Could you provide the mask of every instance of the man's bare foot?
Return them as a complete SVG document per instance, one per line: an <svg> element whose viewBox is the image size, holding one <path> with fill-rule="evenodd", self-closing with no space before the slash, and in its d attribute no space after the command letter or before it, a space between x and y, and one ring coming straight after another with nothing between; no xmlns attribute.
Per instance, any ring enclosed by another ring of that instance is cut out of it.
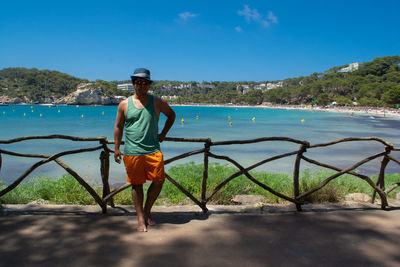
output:
<svg viewBox="0 0 400 267"><path fill-rule="evenodd" d="M152 219L150 215L148 216L146 216L146 221L147 225L151 226L155 226L156 224L157 223L153 220Z"/></svg>
<svg viewBox="0 0 400 267"><path fill-rule="evenodd" d="M140 220L138 220L138 224L137 229L138 232L147 232L146 224L144 219Z"/></svg>
<svg viewBox="0 0 400 267"><path fill-rule="evenodd" d="M156 222L149 217L148 219L147 217L147 224L150 226L155 226L156 224Z"/></svg>
<svg viewBox="0 0 400 267"><path fill-rule="evenodd" d="M147 229L145 224L139 224L137 228L137 231L140 232L147 232Z"/></svg>

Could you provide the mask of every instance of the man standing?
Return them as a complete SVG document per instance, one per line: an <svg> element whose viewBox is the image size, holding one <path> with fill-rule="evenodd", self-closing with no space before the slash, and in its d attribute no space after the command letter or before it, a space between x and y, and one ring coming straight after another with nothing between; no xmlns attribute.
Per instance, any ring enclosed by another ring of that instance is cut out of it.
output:
<svg viewBox="0 0 400 267"><path fill-rule="evenodd" d="M143 68L137 68L131 78L135 91L134 95L123 101L119 104L114 131L115 147L115 152L114 157L116 162L120 164L122 154L127 174L127 182L132 184L132 197L135 207L138 219L138 225L137 230L141 232L147 232L147 225L156 225L151 216L151 209L162 188L165 178L163 155L160 149L160 142L162 142L175 121L175 113L168 103L159 98L149 94L148 91L152 82L150 78L150 71ZM162 131L158 135L158 123L160 113L163 113L167 118ZM144 207L143 204L144 197L143 190L143 185L148 180L152 181L147 193L147 197ZM119 151L124 129L125 131L125 139L124 152Z"/></svg>

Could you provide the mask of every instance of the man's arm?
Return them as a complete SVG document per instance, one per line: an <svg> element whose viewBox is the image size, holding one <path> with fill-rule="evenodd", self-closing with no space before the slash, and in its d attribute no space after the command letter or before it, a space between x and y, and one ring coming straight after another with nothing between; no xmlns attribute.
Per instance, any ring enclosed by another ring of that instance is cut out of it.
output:
<svg viewBox="0 0 400 267"><path fill-rule="evenodd" d="M120 150L120 146L122 139L123 132L125 120L125 105L126 105L124 101L122 101L119 105L114 129L114 133L115 149L114 158L117 163L121 163L122 152Z"/></svg>
<svg viewBox="0 0 400 267"><path fill-rule="evenodd" d="M163 129L159 135L159 142L163 142L169 130L170 130L174 123L176 115L172 108L170 107L168 103L161 99L159 99L159 104L160 112L164 114L167 118L167 119L163 128Z"/></svg>

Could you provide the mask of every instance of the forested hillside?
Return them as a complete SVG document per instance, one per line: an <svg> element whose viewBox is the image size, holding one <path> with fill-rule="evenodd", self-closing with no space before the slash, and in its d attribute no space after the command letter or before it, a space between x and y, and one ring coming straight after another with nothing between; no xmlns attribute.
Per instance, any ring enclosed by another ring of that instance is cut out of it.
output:
<svg viewBox="0 0 400 267"><path fill-rule="evenodd" d="M330 103L335 102L340 105L353 105L353 102L365 106L394 106L400 103L400 56L388 56L374 59L372 62L367 62L360 66L358 70L351 72L341 72L340 70L347 66L334 67L322 73L314 73L305 77L289 78L282 81L282 87L268 90L250 90L244 94L236 88L241 85L246 84L253 88L257 84L253 82L211 82L212 88L201 88L193 86L189 89L185 88L179 89L164 89L161 85L156 83L154 87L157 94L162 95L177 95L182 97L176 101L184 103L186 102L201 103L223 103L246 104L259 104L263 102L268 102L276 104L311 104L326 105ZM268 82L268 81L256 83L258 84Z"/></svg>
<svg viewBox="0 0 400 267"><path fill-rule="evenodd" d="M339 72L340 67L335 67L323 73L314 73L310 76L284 80L284 85L282 89L276 89L267 91L264 95L264 100L276 103L288 103L292 104L315 103L324 105L334 101L342 105L346 104L351 105L354 101L364 106L376 106L400 104L400 56L389 56L385 57L376 58L371 62L367 62L357 70L352 72Z"/></svg>
<svg viewBox="0 0 400 267"><path fill-rule="evenodd" d="M0 95L6 95L13 98L17 97L21 98L26 97L34 102L39 103L49 102L48 99L56 99L67 95L77 89L78 84L83 83L88 83L88 79L80 79L67 74L56 71L46 70L39 70L35 68L30 69L22 68L7 68L0 71ZM93 83L93 88L101 88L105 96L106 95L111 95L124 94L117 89L117 82L110 82L98 80Z"/></svg>
<svg viewBox="0 0 400 267"><path fill-rule="evenodd" d="M155 81L152 86L154 94L160 96L170 96L171 100L179 103L240 104L249 104L254 105L266 102L277 104L309 104L326 105L335 101L338 105L352 105L356 103L363 106L389 106L393 107L400 104L400 56L387 56L376 58L370 62L364 62L356 71L343 72L344 66L334 67L322 73L314 73L306 77L289 78L282 81L261 81L225 82L221 81L203 82ZM0 95L6 95L10 97L26 97L38 103L45 102L46 98L54 99L64 96L76 90L78 84L90 82L86 79L81 79L56 71L20 68L7 68L0 71ZM91 85L95 88L100 88L105 96L122 95L128 96L130 92L117 90L117 84L131 81L114 81L110 82L97 80ZM267 90L259 85L279 83L278 87Z"/></svg>

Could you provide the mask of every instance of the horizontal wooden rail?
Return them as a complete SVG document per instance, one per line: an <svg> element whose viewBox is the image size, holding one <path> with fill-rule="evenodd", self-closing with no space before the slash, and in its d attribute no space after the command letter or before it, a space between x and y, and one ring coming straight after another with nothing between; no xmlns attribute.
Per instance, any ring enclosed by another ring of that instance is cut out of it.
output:
<svg viewBox="0 0 400 267"><path fill-rule="evenodd" d="M13 143L30 140L44 139L64 139L74 141L97 141L106 140L106 137L103 136L99 137L92 138L78 137L63 135L50 135L46 136L31 136L23 137L7 140L0 140L0 144L8 144Z"/></svg>
<svg viewBox="0 0 400 267"><path fill-rule="evenodd" d="M325 147L345 142L358 141L375 141L379 142L388 147L393 147L393 145L377 137L350 137L348 138L344 138L336 140L331 142L318 144L312 145L311 144L309 148Z"/></svg>
<svg viewBox="0 0 400 267"><path fill-rule="evenodd" d="M212 142L211 141L210 146L229 145L240 144L246 144L263 142L270 141L285 141L299 144L303 144L307 146L309 146L309 144L307 141L303 141L290 138L286 137L263 137L265 138L261 138L246 140L234 140L228 141Z"/></svg>
<svg viewBox="0 0 400 267"><path fill-rule="evenodd" d="M182 142L197 142L202 143L209 142L212 140L209 138L179 138L171 137L167 137L163 140L165 141ZM107 141L107 144L115 144L115 141L111 140L112 141ZM124 144L124 141L122 141L121 144Z"/></svg>

